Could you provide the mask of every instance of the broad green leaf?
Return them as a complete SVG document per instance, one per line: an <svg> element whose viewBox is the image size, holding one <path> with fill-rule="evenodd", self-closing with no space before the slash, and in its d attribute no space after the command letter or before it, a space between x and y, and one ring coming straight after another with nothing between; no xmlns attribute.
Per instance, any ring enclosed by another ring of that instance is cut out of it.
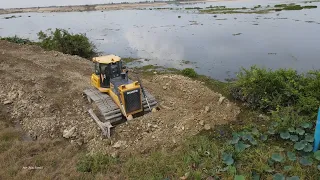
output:
<svg viewBox="0 0 320 180"><path fill-rule="evenodd" d="M307 135L305 135L305 139L306 141L311 143L314 142L314 136L313 136L309 134Z"/></svg>
<svg viewBox="0 0 320 180"><path fill-rule="evenodd" d="M260 180L260 174L257 173L257 172L253 170L252 173L252 180Z"/></svg>
<svg viewBox="0 0 320 180"><path fill-rule="evenodd" d="M285 180L285 176L282 174L278 173L273 176L273 180Z"/></svg>
<svg viewBox="0 0 320 180"><path fill-rule="evenodd" d="M268 165L270 166L274 166L274 162L270 157L268 160Z"/></svg>
<svg viewBox="0 0 320 180"><path fill-rule="evenodd" d="M287 180L299 180L301 179L297 176L294 176L287 178Z"/></svg>
<svg viewBox="0 0 320 180"><path fill-rule="evenodd" d="M304 129L298 128L296 129L296 133L300 135L304 135L305 131Z"/></svg>
<svg viewBox="0 0 320 180"><path fill-rule="evenodd" d="M290 138L291 141L296 142L300 139L299 138L297 135L291 135Z"/></svg>
<svg viewBox="0 0 320 180"><path fill-rule="evenodd" d="M295 131L296 130L292 127L288 128L288 130L290 133L294 133Z"/></svg>
<svg viewBox="0 0 320 180"><path fill-rule="evenodd" d="M304 149L305 145L305 144L300 141L301 142L296 142L294 146L294 147L296 150L300 150Z"/></svg>
<svg viewBox="0 0 320 180"><path fill-rule="evenodd" d="M227 166L229 167L228 172L230 174L236 174L236 167L234 166Z"/></svg>
<svg viewBox="0 0 320 180"><path fill-rule="evenodd" d="M246 144L245 144L241 141L239 141L236 145L235 143L235 148L236 152L241 152L245 150L245 149L250 147L250 145Z"/></svg>
<svg viewBox="0 0 320 180"><path fill-rule="evenodd" d="M264 171L270 173L274 172L274 170L268 166L265 166L264 169Z"/></svg>
<svg viewBox="0 0 320 180"><path fill-rule="evenodd" d="M276 127L280 124L277 122L273 122L270 124L274 127Z"/></svg>
<svg viewBox="0 0 320 180"><path fill-rule="evenodd" d="M284 158L281 154L277 153L273 153L271 157L272 159L273 160L277 162L281 162L285 159Z"/></svg>
<svg viewBox="0 0 320 180"><path fill-rule="evenodd" d="M245 141L245 140L249 140L249 141L254 138L252 136L251 134L246 134L241 138Z"/></svg>
<svg viewBox="0 0 320 180"><path fill-rule="evenodd" d="M257 145L258 144L256 140L253 138L248 141L253 145Z"/></svg>
<svg viewBox="0 0 320 180"><path fill-rule="evenodd" d="M294 167L291 166L284 166L284 171L289 171Z"/></svg>
<svg viewBox="0 0 320 180"><path fill-rule="evenodd" d="M270 135L274 135L275 134L275 130L273 128L269 128L268 132Z"/></svg>
<svg viewBox="0 0 320 180"><path fill-rule="evenodd" d="M242 132L238 132L238 134L241 138L242 137L246 134L245 133L244 131L240 131Z"/></svg>
<svg viewBox="0 0 320 180"><path fill-rule="evenodd" d="M252 134L256 136L258 136L260 134L258 129L255 127L252 129Z"/></svg>
<svg viewBox="0 0 320 180"><path fill-rule="evenodd" d="M304 148L304 150L303 148L304 152L311 152L313 150L313 146L312 145L308 143Z"/></svg>
<svg viewBox="0 0 320 180"><path fill-rule="evenodd" d="M291 161L295 161L296 160L296 156L295 153L288 151L287 154L288 159Z"/></svg>
<svg viewBox="0 0 320 180"><path fill-rule="evenodd" d="M268 135L261 135L260 139L263 141L266 141L268 139Z"/></svg>
<svg viewBox="0 0 320 180"><path fill-rule="evenodd" d="M311 166L312 164L312 159L311 159L307 157L301 157L299 161L301 165L306 166Z"/></svg>
<svg viewBox="0 0 320 180"><path fill-rule="evenodd" d="M312 124L310 123L304 122L306 123L301 124L301 127L305 129L309 129L312 128Z"/></svg>
<svg viewBox="0 0 320 180"><path fill-rule="evenodd" d="M283 139L289 139L290 137L290 133L287 131L282 132L280 133L280 137Z"/></svg>
<svg viewBox="0 0 320 180"><path fill-rule="evenodd" d="M223 161L223 163L224 163L229 166L233 164L234 163L234 159L232 158L232 154L223 153L222 157Z"/></svg>
<svg viewBox="0 0 320 180"><path fill-rule="evenodd" d="M315 152L314 153L314 158L319 161L320 161L320 150L319 150Z"/></svg>
<svg viewBox="0 0 320 180"><path fill-rule="evenodd" d="M318 165L317 168L320 172L320 165Z"/></svg>
<svg viewBox="0 0 320 180"><path fill-rule="evenodd" d="M235 176L234 180L245 180L245 177L242 175L235 175Z"/></svg>
<svg viewBox="0 0 320 180"><path fill-rule="evenodd" d="M308 143L308 141L304 140L299 141L305 145L309 144Z"/></svg>
<svg viewBox="0 0 320 180"><path fill-rule="evenodd" d="M231 144L235 144L239 142L238 141L240 140L240 137L238 136L233 136L232 140L230 142Z"/></svg>

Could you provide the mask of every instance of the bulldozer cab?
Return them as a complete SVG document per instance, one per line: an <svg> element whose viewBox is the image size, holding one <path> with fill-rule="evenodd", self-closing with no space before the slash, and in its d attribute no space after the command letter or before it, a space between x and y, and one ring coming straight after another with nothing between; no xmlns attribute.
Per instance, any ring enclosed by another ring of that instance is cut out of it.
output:
<svg viewBox="0 0 320 180"><path fill-rule="evenodd" d="M114 79L122 78L119 76L123 76L122 69L123 71L123 66L120 57L113 55L107 55L109 56L105 56L97 57L93 58L93 62L95 63L95 73L98 77L99 76L100 81L99 83L101 88L110 88L110 82Z"/></svg>

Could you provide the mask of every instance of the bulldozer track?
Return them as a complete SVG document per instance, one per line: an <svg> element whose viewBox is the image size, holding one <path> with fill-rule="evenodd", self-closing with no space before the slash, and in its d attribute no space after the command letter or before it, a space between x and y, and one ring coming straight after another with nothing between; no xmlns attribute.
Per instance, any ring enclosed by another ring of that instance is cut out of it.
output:
<svg viewBox="0 0 320 180"><path fill-rule="evenodd" d="M97 88L91 87L92 88L85 89L83 92L84 94L87 98L90 104L95 104L99 112L100 116L99 118L93 111L90 107L89 112L92 117L96 122L101 129L103 133L103 135L110 137L110 130L113 124L120 122L123 118L122 112L118 106L112 99L109 95L105 93L101 93ZM148 100L151 110L157 106L157 102L155 98L147 91L145 89L145 94ZM142 97L142 103L144 114L149 113L150 111L148 104L143 94Z"/></svg>
<svg viewBox="0 0 320 180"><path fill-rule="evenodd" d="M100 121L105 122L115 123L121 120L122 120L122 114L119 107L116 104L108 94L102 93L98 90L95 88L89 88L85 90L84 89L84 93L87 97L89 101L90 102L94 101L93 102L97 107L100 112L100 115L104 116L102 117L104 118L100 118L99 117Z"/></svg>

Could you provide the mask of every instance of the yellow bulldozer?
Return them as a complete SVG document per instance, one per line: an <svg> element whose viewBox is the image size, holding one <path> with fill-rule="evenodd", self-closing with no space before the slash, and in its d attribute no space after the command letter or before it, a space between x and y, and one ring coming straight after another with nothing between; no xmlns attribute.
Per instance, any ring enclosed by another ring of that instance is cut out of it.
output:
<svg viewBox="0 0 320 180"><path fill-rule="evenodd" d="M115 55L105 55L107 56L94 57L92 60L94 64L94 71L91 77L91 83L92 87L84 90L83 94L92 106L89 110L91 116L101 129L104 136L110 137L110 131L113 125L117 124L124 120L132 120L137 115L151 112L157 108L157 101L147 90L143 88L142 83L137 75L137 81L132 81L128 76L128 71L120 57Z"/></svg>

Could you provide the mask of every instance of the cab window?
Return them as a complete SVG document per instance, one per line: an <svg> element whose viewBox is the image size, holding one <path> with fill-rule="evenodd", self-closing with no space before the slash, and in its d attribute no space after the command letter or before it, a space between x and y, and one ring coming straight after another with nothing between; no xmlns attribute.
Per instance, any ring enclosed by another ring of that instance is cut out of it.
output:
<svg viewBox="0 0 320 180"><path fill-rule="evenodd" d="M95 66L94 69L95 69L95 73L96 75L100 75L100 72L99 63L96 62L94 66Z"/></svg>

